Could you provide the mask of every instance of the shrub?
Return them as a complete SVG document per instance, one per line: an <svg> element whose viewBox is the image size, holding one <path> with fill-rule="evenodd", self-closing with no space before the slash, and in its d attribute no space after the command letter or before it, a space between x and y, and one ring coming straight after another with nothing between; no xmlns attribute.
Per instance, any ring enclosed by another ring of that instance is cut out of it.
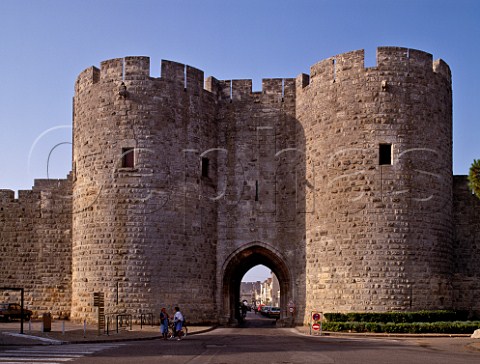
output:
<svg viewBox="0 0 480 364"><path fill-rule="evenodd" d="M477 197L480 198L480 159L478 160L474 160L470 168L468 177L469 185L469 186Z"/></svg>
<svg viewBox="0 0 480 364"><path fill-rule="evenodd" d="M442 310L438 311L429 311L407 312L359 313L325 313L324 315L327 321L342 322L365 322L388 323L402 323L425 322L452 321L456 321L465 320L468 315L464 312L460 312Z"/></svg>
<svg viewBox="0 0 480 364"><path fill-rule="evenodd" d="M327 331L342 332L353 332L362 333L366 332L379 333L404 333L417 334L432 333L455 334L472 334L476 329L480 328L480 321L456 321L452 322L426 322L404 323L395 323L391 322L387 323L369 322L324 322L322 326L323 330Z"/></svg>

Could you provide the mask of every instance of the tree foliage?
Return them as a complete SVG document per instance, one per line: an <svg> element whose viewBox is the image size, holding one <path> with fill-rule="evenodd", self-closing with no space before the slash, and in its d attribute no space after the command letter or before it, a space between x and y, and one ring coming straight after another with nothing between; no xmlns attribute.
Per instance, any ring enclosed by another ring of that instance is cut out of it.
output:
<svg viewBox="0 0 480 364"><path fill-rule="evenodd" d="M476 160L474 160L470 168L469 174L468 176L469 186L477 197L480 198L480 159Z"/></svg>

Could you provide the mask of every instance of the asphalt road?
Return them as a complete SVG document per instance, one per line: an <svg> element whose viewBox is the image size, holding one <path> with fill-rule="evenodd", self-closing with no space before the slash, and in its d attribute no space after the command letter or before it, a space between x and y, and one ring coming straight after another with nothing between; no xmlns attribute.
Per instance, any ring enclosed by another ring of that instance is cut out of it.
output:
<svg viewBox="0 0 480 364"><path fill-rule="evenodd" d="M138 364L163 362L174 363L204 364L209 363L221 364L240 363L276 363L280 364L301 363L350 363L363 364L379 363L466 364L480 364L480 353L472 353L460 350L450 351L406 341L371 339L358 339L318 338L302 337L297 334L285 329L257 329L253 330L219 329L211 333L191 337L179 342L175 341L165 342L139 342L96 353L94 357L80 359L74 363L134 363Z"/></svg>
<svg viewBox="0 0 480 364"><path fill-rule="evenodd" d="M127 342L115 344L65 345L36 348L24 348L31 351L30 357L22 356L22 348L13 348L24 363L29 360L33 362L64 362L67 357L70 363L80 364L85 363L93 364L108 363L122 364L127 363L141 364L146 363L232 364L259 363L285 364L296 363L341 363L369 364L373 363L442 364L480 364L480 351L475 351L467 345L473 341L469 338L381 338L318 336L313 337L300 334L295 329L279 329L274 327L271 320L262 320L250 313L243 328L220 328L207 333L189 336L180 341L170 341L156 340ZM0 348L0 362L7 360L12 351L4 354ZM61 355L62 360L55 361L55 355ZM8 362L14 362L12 357ZM41 355L39 359L34 356Z"/></svg>

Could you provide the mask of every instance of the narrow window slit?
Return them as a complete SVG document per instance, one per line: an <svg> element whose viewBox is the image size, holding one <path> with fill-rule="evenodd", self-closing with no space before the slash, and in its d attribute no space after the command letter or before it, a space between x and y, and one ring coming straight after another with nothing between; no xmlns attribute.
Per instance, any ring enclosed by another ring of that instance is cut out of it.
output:
<svg viewBox="0 0 480 364"><path fill-rule="evenodd" d="M187 67L185 64L184 69L184 88L186 91L187 87Z"/></svg>
<svg viewBox="0 0 480 364"><path fill-rule="evenodd" d="M209 175L209 159L205 157L202 157L201 162L201 173L202 177L208 177Z"/></svg>
<svg viewBox="0 0 480 364"><path fill-rule="evenodd" d="M337 74L337 68L336 59L333 59L332 64L333 62L333 82L336 82Z"/></svg>
<svg viewBox="0 0 480 364"><path fill-rule="evenodd" d="M122 148L122 168L132 168L134 167L135 157L134 148L132 147L128 147L126 148Z"/></svg>
<svg viewBox="0 0 480 364"><path fill-rule="evenodd" d="M392 165L392 144L380 144L379 147L379 165Z"/></svg>

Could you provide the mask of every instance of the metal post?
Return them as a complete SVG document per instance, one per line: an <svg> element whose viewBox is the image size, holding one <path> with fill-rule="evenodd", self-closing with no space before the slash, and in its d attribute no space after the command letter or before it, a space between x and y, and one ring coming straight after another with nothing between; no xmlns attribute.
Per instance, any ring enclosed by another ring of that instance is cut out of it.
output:
<svg viewBox="0 0 480 364"><path fill-rule="evenodd" d="M19 333L24 334L24 288L21 288L21 332Z"/></svg>

